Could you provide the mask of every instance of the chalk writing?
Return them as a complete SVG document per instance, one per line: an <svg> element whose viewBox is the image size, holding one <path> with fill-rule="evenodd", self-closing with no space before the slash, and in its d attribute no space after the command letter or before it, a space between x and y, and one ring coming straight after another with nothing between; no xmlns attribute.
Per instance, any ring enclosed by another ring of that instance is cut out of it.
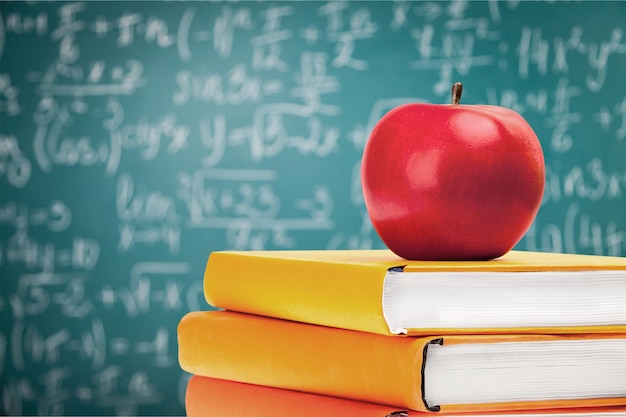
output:
<svg viewBox="0 0 626 417"><path fill-rule="evenodd" d="M280 91L280 84L276 85L270 80L267 84L257 77L250 77L245 66L239 64L227 72L225 80L221 74L194 75L189 71L181 71L176 76L177 89L173 92L173 104L180 106L191 101L213 103L220 105L234 105L259 102L264 92Z"/></svg>
<svg viewBox="0 0 626 417"><path fill-rule="evenodd" d="M0 206L0 224L7 224L16 229L30 227L38 227L42 226L51 231L60 232L65 230L71 225L72 215L70 208L62 201L56 200L43 207L39 207L31 208L23 204L19 204L15 201L8 201L4 204Z"/></svg>
<svg viewBox="0 0 626 417"><path fill-rule="evenodd" d="M16 136L5 136L0 133L0 177L5 177L8 183L17 188L22 188L27 184L30 178L32 169L32 165L30 161L20 149Z"/></svg>
<svg viewBox="0 0 626 417"><path fill-rule="evenodd" d="M567 173L563 174L559 172L559 166L547 165L546 186L544 196L542 203L547 204L551 202L557 202L563 199L569 199L598 201L602 200L609 201L621 200L624 196L623 190L626 189L626 171L610 172L606 172L603 167L603 161L599 158L594 158L584 166L574 166Z"/></svg>
<svg viewBox="0 0 626 417"><path fill-rule="evenodd" d="M531 66L541 75L546 75L550 69L554 73L565 73L569 72L568 60L571 60L570 54L581 54L587 59L588 71L585 78L585 86L594 93L601 90L606 80L609 60L614 58L616 54L626 54L626 39L622 39L624 35L621 28L613 28L607 39L600 42L587 41L584 31L580 26L576 26L571 29L568 38L556 37L551 42L544 37L540 28L523 27L518 47L519 61L518 69L520 77L524 78L528 77Z"/></svg>
<svg viewBox="0 0 626 417"><path fill-rule="evenodd" d="M82 116L85 107L60 104L50 96L45 96L39 102L33 118L37 127L33 140L34 151L37 163L44 172L50 172L56 166L82 167L103 166L106 173L111 175L116 171L120 161L121 149L121 140L119 136L107 135L97 139L79 132L77 136L69 132L76 119Z"/></svg>
<svg viewBox="0 0 626 417"><path fill-rule="evenodd" d="M568 208L563 219L558 222L547 223L540 226L533 225L523 238L522 243L526 250L578 253L583 252L599 255L622 256L626 253L626 229L621 228L617 221L604 222L595 220L593 216L582 211L578 203L571 203Z"/></svg>
<svg viewBox="0 0 626 417"><path fill-rule="evenodd" d="M8 74L4 74L0 73L0 114L5 112L7 116L17 116L20 112L20 107L18 99L18 91L16 87L12 85L11 78Z"/></svg>
<svg viewBox="0 0 626 417"><path fill-rule="evenodd" d="M626 94L621 101L612 106L607 106L605 105L601 106L598 112L594 114L594 121L596 121L604 131L613 132L616 139L619 140L624 140L626 137Z"/></svg>

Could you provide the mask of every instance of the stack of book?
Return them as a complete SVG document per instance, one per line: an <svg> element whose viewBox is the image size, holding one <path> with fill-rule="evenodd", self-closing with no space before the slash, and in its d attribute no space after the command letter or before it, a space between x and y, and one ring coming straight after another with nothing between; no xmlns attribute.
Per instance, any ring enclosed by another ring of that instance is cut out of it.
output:
<svg viewBox="0 0 626 417"><path fill-rule="evenodd" d="M178 326L179 362L183 370L193 374L186 390L187 416L407 416L442 413L448 414L575 415L626 416L626 258L567 254L512 251L496 260L457 262L406 261L387 250L303 251L221 251L210 254L204 277L205 299L218 310L187 313Z"/></svg>

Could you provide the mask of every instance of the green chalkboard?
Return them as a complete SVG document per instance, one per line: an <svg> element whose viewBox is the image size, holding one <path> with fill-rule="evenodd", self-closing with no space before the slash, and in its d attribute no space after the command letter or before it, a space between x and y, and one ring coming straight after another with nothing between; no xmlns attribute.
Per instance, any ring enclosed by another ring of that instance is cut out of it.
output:
<svg viewBox="0 0 626 417"><path fill-rule="evenodd" d="M203 269L210 251L225 249L383 248L367 217L360 190L359 163L371 127L387 110L407 101L447 103L453 81L464 83L463 103L486 103L510 107L522 114L537 132L544 149L547 168L546 191L539 215L517 249L626 256L626 2L483 1L423 2L396 1L122 2L0 2L0 415L184 415L183 400L187 378L177 365L176 325L184 313L209 308L202 296Z"/></svg>

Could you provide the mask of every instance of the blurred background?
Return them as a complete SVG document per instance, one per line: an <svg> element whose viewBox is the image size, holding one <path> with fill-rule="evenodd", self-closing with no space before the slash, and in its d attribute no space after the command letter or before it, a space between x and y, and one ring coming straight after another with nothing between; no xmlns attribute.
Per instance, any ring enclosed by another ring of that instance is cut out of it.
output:
<svg viewBox="0 0 626 417"><path fill-rule="evenodd" d="M0 2L0 415L184 415L184 393L188 377L177 365L176 324L187 311L211 309L202 296L203 271L210 251L229 249L362 249L384 247L370 224L362 198L359 175L360 158L371 128L389 109L406 102L449 103L452 82L464 83L463 104L497 104L519 111L534 128L544 148L547 171L545 196L536 220L515 249L626 256L626 2L495 1L354 1L340 2L310 1L170 2Z"/></svg>

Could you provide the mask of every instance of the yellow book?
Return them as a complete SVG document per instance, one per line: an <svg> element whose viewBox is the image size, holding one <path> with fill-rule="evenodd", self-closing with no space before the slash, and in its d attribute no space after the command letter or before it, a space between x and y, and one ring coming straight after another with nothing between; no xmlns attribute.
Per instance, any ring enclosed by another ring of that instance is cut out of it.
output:
<svg viewBox="0 0 626 417"><path fill-rule="evenodd" d="M500 258L486 261L442 262L405 260L386 250L353 250L335 251L296 250L292 251L218 251L210 254L204 276L204 292L208 303L217 308L353 330L390 335L509 333L545 333L626 332L626 258L602 256L512 251Z"/></svg>
<svg viewBox="0 0 626 417"><path fill-rule="evenodd" d="M425 412L477 412L626 405L626 334L616 335L437 335L417 337L395 337L315 325L228 311L190 312L182 318L178 327L178 358L182 369L195 375L362 401Z"/></svg>

